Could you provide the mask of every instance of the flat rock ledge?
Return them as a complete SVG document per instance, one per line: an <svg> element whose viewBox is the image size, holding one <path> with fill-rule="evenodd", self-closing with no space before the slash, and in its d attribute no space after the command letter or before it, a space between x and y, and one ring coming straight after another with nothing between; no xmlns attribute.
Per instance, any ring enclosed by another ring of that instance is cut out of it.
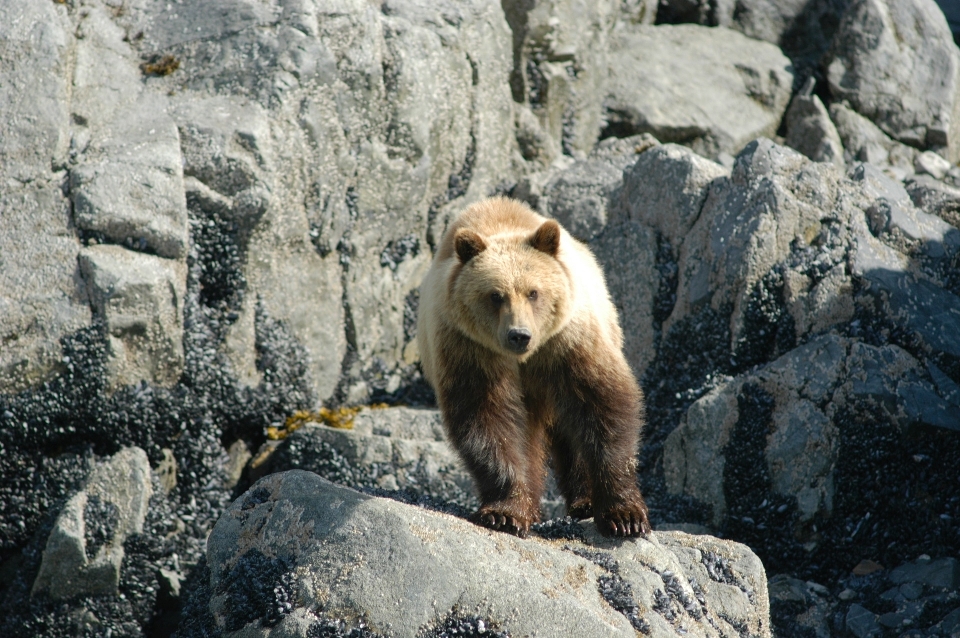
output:
<svg viewBox="0 0 960 638"><path fill-rule="evenodd" d="M599 537L591 520L580 524L564 518L540 526L538 534L525 540L482 529L460 518L360 493L299 469L263 477L222 515L207 542L208 585L198 589L180 635L275 636L417 636L464 635L517 636L770 636L768 592L763 564L748 547L734 542L676 532L655 532L650 539L614 540Z"/></svg>

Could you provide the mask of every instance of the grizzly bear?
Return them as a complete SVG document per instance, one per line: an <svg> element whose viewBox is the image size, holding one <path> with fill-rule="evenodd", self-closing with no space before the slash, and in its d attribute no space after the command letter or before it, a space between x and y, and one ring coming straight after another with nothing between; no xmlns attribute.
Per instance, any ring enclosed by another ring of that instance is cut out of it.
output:
<svg viewBox="0 0 960 638"><path fill-rule="evenodd" d="M622 353L622 333L599 266L589 249L571 236L557 222L538 215L522 203L501 196L477 202L461 213L444 234L420 291L418 342L424 374L435 390L448 436L475 480L481 504L471 520L483 526L524 536L539 519L549 454L569 515L581 518L593 516L601 534L617 536L636 536L650 533L647 507L637 485L636 459L642 422L642 393Z"/></svg>

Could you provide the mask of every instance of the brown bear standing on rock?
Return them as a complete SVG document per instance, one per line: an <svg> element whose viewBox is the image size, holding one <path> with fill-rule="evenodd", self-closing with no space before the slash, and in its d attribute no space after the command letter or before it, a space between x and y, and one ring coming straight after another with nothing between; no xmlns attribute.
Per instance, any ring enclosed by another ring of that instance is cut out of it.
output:
<svg viewBox="0 0 960 638"><path fill-rule="evenodd" d="M417 337L425 376L436 391L447 433L475 480L482 503L472 520L487 527L524 536L539 517L549 448L560 487L572 517L594 517L601 534L631 537L650 533L648 511L637 485L636 462L641 427L642 393L622 353L622 333L600 269L591 252L556 223L541 216L517 201L499 197L478 202L461 213L444 235L421 290Z"/></svg>

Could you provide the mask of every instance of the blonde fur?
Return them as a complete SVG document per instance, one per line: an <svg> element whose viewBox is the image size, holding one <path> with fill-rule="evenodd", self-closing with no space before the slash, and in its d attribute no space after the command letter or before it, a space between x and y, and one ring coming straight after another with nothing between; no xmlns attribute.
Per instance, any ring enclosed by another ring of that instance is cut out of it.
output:
<svg viewBox="0 0 960 638"><path fill-rule="evenodd" d="M437 342L440 324L445 324L502 356L514 357L519 363L530 357L537 348L532 348L520 356L505 351L477 326L464 302L455 299L456 283L461 267L454 245L454 237L462 230L472 230L484 239L490 256L498 260L501 272L523 282L526 274L518 270L517 247L527 241L547 219L520 202L502 197L494 197L477 202L462 212L445 232L432 265L421 285L417 336L423 371L428 381L436 387L436 352L447 345ZM622 352L622 336L616 309L608 294L603 273L590 250L561 227L559 249L555 260L563 271L546 281L543 270L537 271L527 287L544 288L568 287L568 296L562 308L536 346L540 346L562 331L568 330L573 340L583 333L595 333L597 328L609 349ZM473 297L490 291L476 289ZM533 255L542 264L548 259Z"/></svg>

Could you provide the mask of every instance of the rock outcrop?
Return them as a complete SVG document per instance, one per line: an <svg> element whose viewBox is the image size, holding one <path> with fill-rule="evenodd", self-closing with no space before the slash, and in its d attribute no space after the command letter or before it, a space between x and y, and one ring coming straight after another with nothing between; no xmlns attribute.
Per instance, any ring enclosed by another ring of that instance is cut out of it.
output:
<svg viewBox="0 0 960 638"><path fill-rule="evenodd" d="M208 540L207 565L210 580L202 585L208 606L182 635L226 634L307 636L361 627L370 635L416 636L439 635L451 619L465 619L497 635L591 636L678 635L770 635L766 581L761 563L746 547L732 542L696 537L677 532L656 532L651 538L619 542L604 541L589 525L569 524L568 537L519 539L483 529L453 517L354 492L299 470L263 478L221 518Z"/></svg>
<svg viewBox="0 0 960 638"><path fill-rule="evenodd" d="M957 626L953 555L959 542L956 468L960 462L960 209L958 53L944 17L932 0L775 1L769 0L468 0L342 0L41 0L0 3L0 441L0 635L170 635L183 620L184 636L230 627L322 635L370 635L353 614L301 603L300 593L340 595L317 565L289 570L264 542L229 566L227 540L207 559L205 540L230 501L237 501L224 526L275 507L259 490L287 470L308 470L365 495L322 486L402 530L407 516L461 532L488 553L435 564L438 607L383 607L383 617L410 620L410 632L506 635L547 630L553 604L607 633L751 635L768 631L756 557L776 575L771 619L780 635L905 633L908 627L949 635ZM489 194L511 194L559 221L598 255L623 326L625 354L643 386L648 416L639 474L655 526L693 531L613 547L562 517L563 505L549 489L538 538L525 544L374 495L463 517L475 504L471 482L445 440L433 396L418 370L415 334L419 282L452 215ZM505 600L523 579L547 578L514 555L528 546L536 557L586 575L571 582L546 567L558 598ZM303 422L321 411L382 403L392 407L360 410L350 428ZM503 562L496 608L481 604L488 555ZM280 579L245 590L241 580L262 567ZM343 552L384 550L338 531ZM106 467L131 467L130 481L105 479ZM365 573L378 588L405 586ZM318 522L354 524L319 511ZM472 602L455 610L450 591ZM413 568L398 560L383 573ZM440 572L457 564L461 580Z"/></svg>

